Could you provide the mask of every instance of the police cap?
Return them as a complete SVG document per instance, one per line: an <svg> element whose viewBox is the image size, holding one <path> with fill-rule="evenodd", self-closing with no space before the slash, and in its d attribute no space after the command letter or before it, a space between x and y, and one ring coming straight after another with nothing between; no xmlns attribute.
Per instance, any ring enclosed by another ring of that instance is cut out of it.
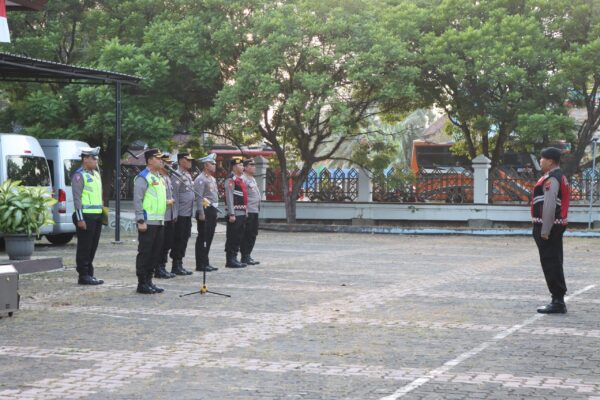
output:
<svg viewBox="0 0 600 400"><path fill-rule="evenodd" d="M81 152L80 156L83 157L91 156L97 159L100 151L100 147L99 146L94 148L90 147L85 147L81 148Z"/></svg>
<svg viewBox="0 0 600 400"><path fill-rule="evenodd" d="M177 155L177 159L178 161L184 158L191 161L195 159L191 156L190 152L179 152Z"/></svg>
<svg viewBox="0 0 600 400"><path fill-rule="evenodd" d="M232 167L239 164L243 164L243 158L241 157L233 157L230 162L230 166Z"/></svg>
<svg viewBox="0 0 600 400"><path fill-rule="evenodd" d="M216 154L214 153L212 153L198 160L198 161L202 163L207 163L216 164Z"/></svg>
<svg viewBox="0 0 600 400"><path fill-rule="evenodd" d="M163 155L160 149L149 149L144 152L144 154L146 162L152 157L161 159L163 156Z"/></svg>

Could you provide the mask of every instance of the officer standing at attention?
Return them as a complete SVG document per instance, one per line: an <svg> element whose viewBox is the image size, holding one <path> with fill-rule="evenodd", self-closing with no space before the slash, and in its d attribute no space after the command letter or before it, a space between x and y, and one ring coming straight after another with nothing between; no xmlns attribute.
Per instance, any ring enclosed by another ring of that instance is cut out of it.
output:
<svg viewBox="0 0 600 400"><path fill-rule="evenodd" d="M567 291L563 269L563 235L566 229L570 196L568 182L559 167L561 153L559 149L550 147L542 150L540 164L542 170L544 174L535 185L533 192L532 207L533 236L539 251L540 259L546 282L553 300L548 304L537 309L537 313L566 313L567 309L564 300L564 296Z"/></svg>
<svg viewBox="0 0 600 400"><path fill-rule="evenodd" d="M216 170L216 155L213 153L199 160L203 165L203 172L198 175L194 182L194 186L196 193L196 217L198 234L195 245L196 267L196 271L204 271L209 272L218 270L218 268L211 266L209 262L209 254L217 223L218 193L217 183L214 177ZM204 202L205 198L209 203Z"/></svg>
<svg viewBox="0 0 600 400"><path fill-rule="evenodd" d="M231 173L225 181L225 194L227 214L226 243L225 242L226 262L226 267L231 268L244 268L248 264L240 263L237 259L237 254L240 248L244 230L244 225L247 213L247 198L246 185L241 177L243 170L243 165L241 156L231 159Z"/></svg>
<svg viewBox="0 0 600 400"><path fill-rule="evenodd" d="M144 153L147 166L134 180L134 206L138 232L138 253L136 259L136 272L138 279L137 293L146 294L160 293L165 290L154 285L152 280L155 264L159 260L163 244L164 226L164 217L167 207L166 187L164 181L160 175L160 170L163 166L162 155L158 149L150 149Z"/></svg>
<svg viewBox="0 0 600 400"><path fill-rule="evenodd" d="M178 215L174 230L174 240L170 255L172 259L172 268L171 272L177 275L191 275L192 271L187 271L183 266L183 260L184 259L188 241L191 234L191 218L194 204L193 181L192 177L190 173L193 159L188 152L181 152L177 155L180 177L172 177L174 198L177 205Z"/></svg>
<svg viewBox="0 0 600 400"><path fill-rule="evenodd" d="M244 168L244 173L242 177L247 187L247 196L248 200L247 207L247 216L244 228L244 233L240 249L241 253L241 262L250 265L258 265L260 262L252 258L251 255L258 234L259 222L258 218L259 214L261 198L261 194L254 176L256 171L256 166L253 159L248 159L243 162Z"/></svg>
<svg viewBox="0 0 600 400"><path fill-rule="evenodd" d="M177 218L177 209L173 195L173 189L171 180L169 174L164 165L166 163L171 163L171 156L167 153L163 153L162 159L163 165L160 170L160 175L164 182L166 190L167 206L164 218L164 237L160 259L154 270L154 277L156 278L169 279L175 277L176 275L167 271L166 266L169 250L172 248L174 236L174 225Z"/></svg>
<svg viewBox="0 0 600 400"><path fill-rule="evenodd" d="M81 148L82 166L72 176L72 189L74 206L73 221L76 226L77 243L76 258L76 269L79 275L78 284L83 285L98 285L103 284L104 280L99 280L94 277L94 271L93 262L101 233L102 225L102 187L101 176L97 170L98 158L100 147L92 148Z"/></svg>

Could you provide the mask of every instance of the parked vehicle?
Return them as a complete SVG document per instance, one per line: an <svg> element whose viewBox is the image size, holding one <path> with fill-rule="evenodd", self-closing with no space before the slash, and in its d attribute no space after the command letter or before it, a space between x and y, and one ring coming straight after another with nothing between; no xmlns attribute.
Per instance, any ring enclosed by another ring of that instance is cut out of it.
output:
<svg viewBox="0 0 600 400"><path fill-rule="evenodd" d="M45 235L49 241L54 244L65 244L72 240L76 230L75 226L72 221L72 216L74 209L71 182L71 176L77 169L81 167L81 148L90 146L85 142L73 140L55 139L40 139L39 142L45 154L49 167L52 179L53 195L58 202L53 208L53 219L55 223L52 228L52 233Z"/></svg>
<svg viewBox="0 0 600 400"><path fill-rule="evenodd" d="M46 187L51 193L52 187L50 172L44 153L37 139L33 137L24 135L8 133L0 133L0 184L8 179L21 181L23 186L38 187ZM52 233L53 229L51 225L46 225L40 229L40 234L45 235Z"/></svg>

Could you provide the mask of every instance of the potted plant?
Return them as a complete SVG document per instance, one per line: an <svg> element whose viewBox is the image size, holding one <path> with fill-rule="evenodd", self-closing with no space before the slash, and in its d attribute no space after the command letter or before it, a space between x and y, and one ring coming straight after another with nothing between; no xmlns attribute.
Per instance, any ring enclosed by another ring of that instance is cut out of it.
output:
<svg viewBox="0 0 600 400"><path fill-rule="evenodd" d="M39 233L40 227L53 223L51 208L56 202L52 197L47 188L41 187L28 187L22 186L20 181L7 180L0 185L0 231L5 240L6 251L11 260L28 260L33 252L35 238Z"/></svg>

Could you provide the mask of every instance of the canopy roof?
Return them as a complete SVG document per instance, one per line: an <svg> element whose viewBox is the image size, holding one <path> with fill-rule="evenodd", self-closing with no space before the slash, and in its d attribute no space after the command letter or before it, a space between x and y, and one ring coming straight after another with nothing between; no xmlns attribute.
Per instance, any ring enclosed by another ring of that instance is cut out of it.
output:
<svg viewBox="0 0 600 400"><path fill-rule="evenodd" d="M133 85L137 85L141 79L140 77L125 74L102 70L65 64L18 55L8 53L0 52L0 81L54 82L100 84L112 84L117 83Z"/></svg>

